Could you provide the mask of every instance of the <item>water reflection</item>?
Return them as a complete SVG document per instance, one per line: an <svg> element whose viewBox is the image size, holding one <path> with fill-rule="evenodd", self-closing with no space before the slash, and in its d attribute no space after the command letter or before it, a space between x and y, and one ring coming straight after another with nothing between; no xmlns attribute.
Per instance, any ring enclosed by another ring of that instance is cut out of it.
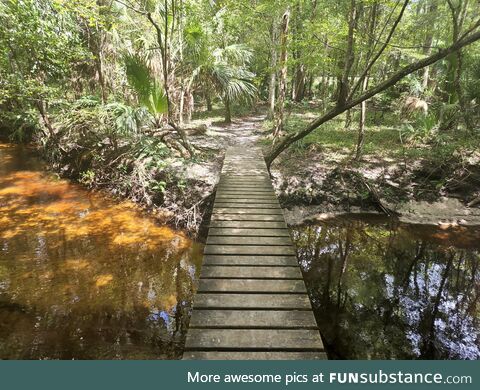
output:
<svg viewBox="0 0 480 390"><path fill-rule="evenodd" d="M398 224L382 219L373 220L364 216L342 218L311 226L298 227L292 230L298 248L299 256L318 322L331 358L350 359L480 359L480 320L478 303L480 290L480 229L469 228L442 229Z"/></svg>
<svg viewBox="0 0 480 390"><path fill-rule="evenodd" d="M135 206L127 202L118 203L99 194L88 193L80 187L63 180L57 180L43 173L39 163L28 150L12 145L0 144L0 358L35 359L105 359L116 358L125 359L176 358L181 354L193 292L193 282L201 262L201 248L182 233L163 226L159 226L136 210Z"/></svg>

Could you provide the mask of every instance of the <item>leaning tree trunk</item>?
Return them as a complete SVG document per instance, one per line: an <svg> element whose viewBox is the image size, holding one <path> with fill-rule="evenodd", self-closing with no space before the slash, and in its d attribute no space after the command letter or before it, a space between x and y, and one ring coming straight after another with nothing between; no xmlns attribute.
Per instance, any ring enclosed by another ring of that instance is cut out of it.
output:
<svg viewBox="0 0 480 390"><path fill-rule="evenodd" d="M270 169L272 162L286 149L293 143L303 138L325 123L335 118L347 110L356 106L391 87L408 75L418 71L426 67L471 44L480 40L480 30L466 35L450 46L439 50L430 56L417 61L401 68L392 74L386 79L375 86L370 88L362 94L357 97L351 96L346 102L344 106L336 106L313 121L305 128L287 135L274 145L266 156L265 159L268 169Z"/></svg>
<svg viewBox="0 0 480 390"><path fill-rule="evenodd" d="M278 139L284 128L284 111L287 89L287 76L288 66L287 68L288 50L287 44L290 12L288 8L287 9L282 17L281 30L280 35L281 51L279 64L280 66L279 93L275 116L275 126L273 134L274 142Z"/></svg>

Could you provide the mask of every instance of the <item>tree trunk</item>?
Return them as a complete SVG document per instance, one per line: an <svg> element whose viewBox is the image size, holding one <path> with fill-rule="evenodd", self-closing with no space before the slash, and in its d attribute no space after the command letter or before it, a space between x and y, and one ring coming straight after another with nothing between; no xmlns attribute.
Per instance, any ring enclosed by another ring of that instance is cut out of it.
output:
<svg viewBox="0 0 480 390"><path fill-rule="evenodd" d="M352 119L352 114L351 110L347 110L346 113L345 118L345 122L344 127L345 129L349 129L351 125Z"/></svg>
<svg viewBox="0 0 480 390"><path fill-rule="evenodd" d="M107 89L104 75L103 64L103 54L100 49L96 56L95 63L97 70L98 77L101 90L102 103L105 104L107 100Z"/></svg>
<svg viewBox="0 0 480 390"><path fill-rule="evenodd" d="M367 102L366 100L361 103L361 105L358 136L355 157L355 161L359 161L363 152L364 139L365 135L365 125L367 109ZM368 86L368 82L369 78L367 76L364 80L362 88L362 94L366 90Z"/></svg>
<svg viewBox="0 0 480 390"><path fill-rule="evenodd" d="M306 82L305 65L301 64L297 66L297 68L295 78L294 87L294 91L293 100L297 102L301 102L305 97Z"/></svg>
<svg viewBox="0 0 480 390"><path fill-rule="evenodd" d="M269 85L268 108L269 108L268 115L268 119L274 119L275 114L276 86L276 80L277 68L276 70L277 62L277 47L276 49L277 41L277 29L275 17L272 22L271 31L271 38L270 61L270 76Z"/></svg>
<svg viewBox="0 0 480 390"><path fill-rule="evenodd" d="M227 124L231 124L232 122L231 109L231 105L230 101L227 97L224 99L225 111L225 123Z"/></svg>
<svg viewBox="0 0 480 390"><path fill-rule="evenodd" d="M185 90L182 86L180 93L179 102L179 125L183 125L184 121L183 115L184 111L184 102L185 94Z"/></svg>
<svg viewBox="0 0 480 390"><path fill-rule="evenodd" d="M290 12L288 8L287 9L282 17L281 30L280 34L281 50L279 65L280 65L279 92L275 118L275 126L273 134L274 141L278 139L284 127L284 108L287 90L287 73L288 69L287 65L288 55L287 48L289 22Z"/></svg>
<svg viewBox="0 0 480 390"><path fill-rule="evenodd" d="M210 94L207 92L205 92L206 107L208 112L211 112L212 110L212 104Z"/></svg>
<svg viewBox="0 0 480 390"><path fill-rule="evenodd" d="M431 48L433 41L433 34L436 21L432 20L431 28L428 29L425 39L423 53L427 56L431 54ZM430 78L430 67L425 67L423 71L422 87L424 94L428 87ZM426 6L426 12L430 15L434 16L438 6L436 1L432 1L432 3L428 6Z"/></svg>
<svg viewBox="0 0 480 390"><path fill-rule="evenodd" d="M186 112L186 122L189 123L190 123L192 118L192 114L194 110L194 97L191 91L192 90L189 90L186 99L187 97Z"/></svg>
<svg viewBox="0 0 480 390"><path fill-rule="evenodd" d="M340 68L343 68L341 73L338 78L337 105L341 107L345 105L350 90L349 81L351 70L354 63L354 50L355 38L354 34L358 19L356 0L351 0L349 16L348 17L348 28L347 47L343 63L340 64Z"/></svg>

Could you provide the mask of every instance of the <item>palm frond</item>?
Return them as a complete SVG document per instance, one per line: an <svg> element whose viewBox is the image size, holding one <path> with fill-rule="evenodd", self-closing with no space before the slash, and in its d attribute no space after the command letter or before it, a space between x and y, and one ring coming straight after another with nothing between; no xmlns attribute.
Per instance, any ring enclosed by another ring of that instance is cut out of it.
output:
<svg viewBox="0 0 480 390"><path fill-rule="evenodd" d="M135 55L126 55L124 58L127 80L129 84L134 90L139 97L140 100L148 99L149 93L150 95L152 85L154 81L146 64L142 59Z"/></svg>
<svg viewBox="0 0 480 390"><path fill-rule="evenodd" d="M156 116L166 113L168 110L168 103L165 91L162 85L156 78L152 76L147 64L140 57L128 55L125 57L125 61L127 77L127 81L137 94L138 98L140 104L147 108L151 115Z"/></svg>
<svg viewBox="0 0 480 390"><path fill-rule="evenodd" d="M145 105L150 113L154 115L158 115L166 113L168 110L168 103L165 91L158 81L155 81L152 87L149 95L147 101L145 101Z"/></svg>

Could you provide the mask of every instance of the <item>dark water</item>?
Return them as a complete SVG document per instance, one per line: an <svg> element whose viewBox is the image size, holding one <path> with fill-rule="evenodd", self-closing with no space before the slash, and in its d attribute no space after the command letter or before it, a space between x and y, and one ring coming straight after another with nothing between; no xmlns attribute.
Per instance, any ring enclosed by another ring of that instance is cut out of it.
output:
<svg viewBox="0 0 480 390"><path fill-rule="evenodd" d="M181 232L157 225L128 202L118 202L101 195L87 192L78 186L43 173L42 166L29 150L6 144L0 144L0 359L162 359L179 357L182 351L193 293L193 283L201 263L201 248Z"/></svg>
<svg viewBox="0 0 480 390"><path fill-rule="evenodd" d="M398 224L384 219L361 217L347 217L311 226L296 227L293 231L306 281L320 329L331 359L480 359L480 354L480 229L462 227L447 229Z"/></svg>

